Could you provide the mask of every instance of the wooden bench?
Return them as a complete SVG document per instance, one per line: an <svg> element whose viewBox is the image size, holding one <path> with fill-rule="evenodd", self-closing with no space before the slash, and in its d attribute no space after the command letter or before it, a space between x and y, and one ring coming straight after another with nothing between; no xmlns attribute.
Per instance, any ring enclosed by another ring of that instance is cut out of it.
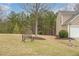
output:
<svg viewBox="0 0 79 59"><path fill-rule="evenodd" d="M27 39L31 39L31 41L33 41L35 36L31 34L22 34L22 41L26 42L24 41Z"/></svg>
<svg viewBox="0 0 79 59"><path fill-rule="evenodd" d="M22 34L22 41L26 42L24 41L27 39L31 39L31 41L38 40L47 40L45 38L33 35L34 34Z"/></svg>

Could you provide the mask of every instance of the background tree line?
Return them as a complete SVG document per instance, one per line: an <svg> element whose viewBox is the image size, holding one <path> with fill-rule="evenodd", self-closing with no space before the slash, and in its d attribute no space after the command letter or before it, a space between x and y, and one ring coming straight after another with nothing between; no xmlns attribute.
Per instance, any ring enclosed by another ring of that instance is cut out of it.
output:
<svg viewBox="0 0 79 59"><path fill-rule="evenodd" d="M28 32L28 30L33 32L34 34L35 32L35 18L33 14L27 15L23 12L19 13L16 13L12 11L7 17L8 18L3 21L4 20L0 20L0 33L19 33ZM49 11L48 11L44 13L43 14L38 16L38 34L55 34L55 29L56 15L53 13L55 12Z"/></svg>
<svg viewBox="0 0 79 59"><path fill-rule="evenodd" d="M47 9L47 5L43 4L35 3L37 4L21 4L21 6L25 11L17 13L13 11L10 12L7 16L5 20L0 20L0 33L18 33L16 34L25 33L32 33L38 35L36 34L41 34L46 35L44 34L49 35L54 35L55 33L56 18L56 14L52 11L50 11ZM28 7L29 13L26 14L27 8L26 6L27 6L31 7L29 9Z"/></svg>

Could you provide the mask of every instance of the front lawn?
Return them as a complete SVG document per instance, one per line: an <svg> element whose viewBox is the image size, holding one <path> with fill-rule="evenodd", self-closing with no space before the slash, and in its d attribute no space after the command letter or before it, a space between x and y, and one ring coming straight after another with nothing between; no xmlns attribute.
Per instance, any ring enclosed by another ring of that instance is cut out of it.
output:
<svg viewBox="0 0 79 59"><path fill-rule="evenodd" d="M21 34L0 34L0 55L16 55L14 56L19 55L36 55L40 56L38 55L45 56L43 55L48 56L46 55L51 56L57 55L55 56L65 55L69 56L70 55L75 55L73 56L78 55L79 55L79 42L75 40L72 41L73 45L72 47L69 47L68 43L69 44L68 40L59 40L54 38L56 37L52 36L42 36L46 38L46 40L36 40L32 42L30 40L26 40L26 42L25 43L21 41Z"/></svg>

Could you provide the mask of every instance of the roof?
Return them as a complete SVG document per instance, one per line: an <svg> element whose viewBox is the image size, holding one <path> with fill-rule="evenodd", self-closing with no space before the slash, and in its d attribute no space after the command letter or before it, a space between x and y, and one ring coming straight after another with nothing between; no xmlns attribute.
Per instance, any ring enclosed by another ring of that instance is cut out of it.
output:
<svg viewBox="0 0 79 59"><path fill-rule="evenodd" d="M78 14L79 16L79 12L75 11L58 11L61 13L73 14L71 18L68 19L68 20L63 23L63 25L65 25L69 24L71 20L73 20Z"/></svg>
<svg viewBox="0 0 79 59"><path fill-rule="evenodd" d="M63 13L68 14L76 14L78 12L74 11L59 11L59 13L65 14Z"/></svg>

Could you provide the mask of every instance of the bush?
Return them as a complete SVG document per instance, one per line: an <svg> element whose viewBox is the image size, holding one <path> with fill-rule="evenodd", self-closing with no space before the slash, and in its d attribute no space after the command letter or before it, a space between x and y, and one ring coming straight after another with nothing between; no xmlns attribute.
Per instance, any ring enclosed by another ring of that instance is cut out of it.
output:
<svg viewBox="0 0 79 59"><path fill-rule="evenodd" d="M68 36L68 32L65 30L61 30L59 33L59 37L62 38L67 38Z"/></svg>

